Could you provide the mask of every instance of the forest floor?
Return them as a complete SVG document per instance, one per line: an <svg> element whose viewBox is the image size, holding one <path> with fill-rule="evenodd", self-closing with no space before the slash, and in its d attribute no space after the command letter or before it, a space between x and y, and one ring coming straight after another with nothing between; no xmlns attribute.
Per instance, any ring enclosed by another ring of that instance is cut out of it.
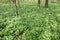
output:
<svg viewBox="0 0 60 40"><path fill-rule="evenodd" d="M25 40L60 40L60 4L57 3L53 4L49 4L49 7L46 9L42 4L39 10L36 4L30 4L32 5L28 4L23 4L25 5L22 4L18 7L19 11L19 16L14 16L16 15L15 11L14 7L15 8L13 4L12 6L8 4L0 4L0 39L5 40L15 40L20 39ZM18 39L16 39L16 35L18 35L17 38ZM22 38L19 37L22 36ZM22 34L21 35L21 33L22 33Z"/></svg>

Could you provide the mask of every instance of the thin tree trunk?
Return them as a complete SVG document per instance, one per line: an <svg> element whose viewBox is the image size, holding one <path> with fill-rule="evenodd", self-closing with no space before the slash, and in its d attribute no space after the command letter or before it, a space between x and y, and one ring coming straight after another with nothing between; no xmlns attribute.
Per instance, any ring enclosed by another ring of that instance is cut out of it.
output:
<svg viewBox="0 0 60 40"><path fill-rule="evenodd" d="M17 2L19 1L16 0L15 4L16 12L16 16L20 15L19 14L18 11L18 7L17 4L18 6Z"/></svg>
<svg viewBox="0 0 60 40"><path fill-rule="evenodd" d="M16 4L15 3L16 11L16 16L18 16L18 9Z"/></svg>
<svg viewBox="0 0 60 40"><path fill-rule="evenodd" d="M45 4L45 8L48 8L48 0L46 0Z"/></svg>
<svg viewBox="0 0 60 40"><path fill-rule="evenodd" d="M40 0L38 0L38 7L40 7Z"/></svg>

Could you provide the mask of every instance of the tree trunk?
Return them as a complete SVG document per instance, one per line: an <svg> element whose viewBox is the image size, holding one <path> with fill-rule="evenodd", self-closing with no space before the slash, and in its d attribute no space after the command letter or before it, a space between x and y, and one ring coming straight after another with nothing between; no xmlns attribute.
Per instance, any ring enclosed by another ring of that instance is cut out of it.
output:
<svg viewBox="0 0 60 40"><path fill-rule="evenodd" d="M18 16L18 8L16 4L15 3L16 12L16 16Z"/></svg>
<svg viewBox="0 0 60 40"><path fill-rule="evenodd" d="M40 7L40 0L38 0L38 7Z"/></svg>
<svg viewBox="0 0 60 40"><path fill-rule="evenodd" d="M48 8L48 0L46 0L45 4L45 8Z"/></svg>
<svg viewBox="0 0 60 40"><path fill-rule="evenodd" d="M15 6L15 11L16 9L15 13L16 11L16 16L18 16L19 15L18 10L19 0L9 0L9 2L12 2Z"/></svg>
<svg viewBox="0 0 60 40"><path fill-rule="evenodd" d="M17 17L19 15L18 10L18 6L16 6L20 3L18 1L20 0L15 0L16 2L15 3L16 15Z"/></svg>

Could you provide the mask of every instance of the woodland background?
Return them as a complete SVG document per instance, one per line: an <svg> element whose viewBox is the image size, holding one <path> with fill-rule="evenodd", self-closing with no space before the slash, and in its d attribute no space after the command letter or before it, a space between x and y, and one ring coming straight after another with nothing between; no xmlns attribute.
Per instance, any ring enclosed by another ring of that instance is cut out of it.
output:
<svg viewBox="0 0 60 40"><path fill-rule="evenodd" d="M60 40L60 0L0 0L0 40Z"/></svg>

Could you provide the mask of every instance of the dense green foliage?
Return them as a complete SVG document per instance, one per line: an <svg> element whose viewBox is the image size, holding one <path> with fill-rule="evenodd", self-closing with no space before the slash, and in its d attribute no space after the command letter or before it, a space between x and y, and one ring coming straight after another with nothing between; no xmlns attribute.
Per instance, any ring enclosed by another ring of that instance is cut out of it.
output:
<svg viewBox="0 0 60 40"><path fill-rule="evenodd" d="M56 3L54 4L49 4L49 8L45 9L43 5L41 5L40 9L38 9L36 4L20 4L19 9L19 16L15 16L15 14L14 5L10 6L12 5L6 4L0 4L0 40L60 40L60 4ZM22 35L22 39L21 37Z"/></svg>

